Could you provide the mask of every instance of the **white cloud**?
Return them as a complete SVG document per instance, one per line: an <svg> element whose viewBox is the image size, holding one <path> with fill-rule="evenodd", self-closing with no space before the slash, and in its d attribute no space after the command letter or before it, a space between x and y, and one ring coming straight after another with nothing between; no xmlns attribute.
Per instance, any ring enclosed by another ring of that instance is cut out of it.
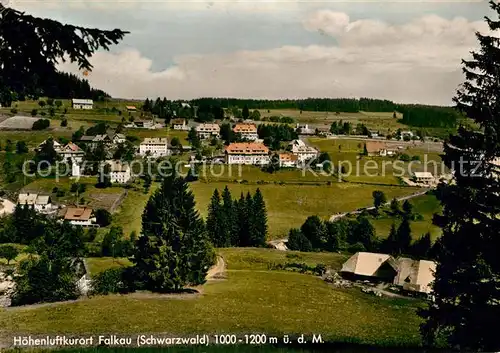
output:
<svg viewBox="0 0 500 353"><path fill-rule="evenodd" d="M117 97L140 98L162 96L187 99L203 96L271 98L320 97L344 97L361 96L391 99L400 102L415 102L435 104L449 104L456 88L463 80L460 68L460 60L476 47L475 30L485 30L483 22L472 22L462 18L446 19L433 15L417 18L406 24L394 25L369 19L353 21L344 13L328 11L318 11L307 17L303 23L304 29L335 37L338 46L288 46L267 50L251 50L204 55L184 55L175 57L173 65L161 72L152 72L152 61L135 50L118 53L97 53L91 60L95 67L89 78L92 84ZM62 68L73 72L71 65L64 64Z"/></svg>

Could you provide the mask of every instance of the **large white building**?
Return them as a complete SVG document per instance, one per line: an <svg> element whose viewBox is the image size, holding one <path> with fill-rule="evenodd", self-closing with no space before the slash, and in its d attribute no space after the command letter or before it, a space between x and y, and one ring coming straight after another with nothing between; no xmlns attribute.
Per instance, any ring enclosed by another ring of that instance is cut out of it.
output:
<svg viewBox="0 0 500 353"><path fill-rule="evenodd" d="M209 139L214 137L219 139L220 135L220 126L217 124L200 124L196 127L196 131L200 139Z"/></svg>
<svg viewBox="0 0 500 353"><path fill-rule="evenodd" d="M317 158L319 154L319 151L312 147L308 146L301 140L294 140L289 144L292 154L296 155L299 162L302 162Z"/></svg>
<svg viewBox="0 0 500 353"><path fill-rule="evenodd" d="M269 150L264 144L258 143L233 143L225 147L226 161L227 164L237 164L258 165L262 165L269 164L270 159L269 156Z"/></svg>
<svg viewBox="0 0 500 353"><path fill-rule="evenodd" d="M93 109L93 100L89 99L72 99L72 105L73 109L80 109L89 110Z"/></svg>
<svg viewBox="0 0 500 353"><path fill-rule="evenodd" d="M152 157L161 157L169 155L168 142L167 138L145 138L143 142L139 145L139 153L142 157L148 155Z"/></svg>
<svg viewBox="0 0 500 353"><path fill-rule="evenodd" d="M233 129L233 133L240 134L243 139L250 141L254 141L258 139L258 137L257 128L255 124L241 123L237 123Z"/></svg>
<svg viewBox="0 0 500 353"><path fill-rule="evenodd" d="M113 160L105 162L110 166L109 174L111 184L112 183L124 184L131 180L131 171L130 167L128 163L123 163L118 160Z"/></svg>

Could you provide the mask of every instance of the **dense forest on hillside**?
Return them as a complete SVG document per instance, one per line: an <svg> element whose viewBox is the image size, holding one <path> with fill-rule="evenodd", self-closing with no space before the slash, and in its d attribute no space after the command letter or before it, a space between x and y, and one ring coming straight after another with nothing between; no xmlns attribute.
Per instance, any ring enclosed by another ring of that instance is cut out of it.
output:
<svg viewBox="0 0 500 353"><path fill-rule="evenodd" d="M428 106L424 105L397 104L391 101L386 100L363 98L358 99L348 98L311 98L299 100L270 100L248 99L224 98L201 98L191 101L192 104L202 107L207 107L205 106L228 108L236 106L240 108L247 107L251 110L254 109L296 109L306 111L322 111L355 113L360 111L375 112L392 112L397 111L403 114L402 122L410 126L423 127L432 127L451 128L456 126L461 117L458 112L451 107Z"/></svg>
<svg viewBox="0 0 500 353"><path fill-rule="evenodd" d="M92 88L86 79L82 79L77 76L76 75L62 72L58 72L54 79L43 88L43 96L67 99L75 98L88 99L92 99L98 101L102 101L106 98L110 98L112 96L101 90Z"/></svg>
<svg viewBox="0 0 500 353"><path fill-rule="evenodd" d="M38 82L35 88L30 91L33 93L27 96L22 93L7 92L0 89L0 104L7 107L11 105L13 101L22 101L30 99L36 100L41 97L49 97L63 99L79 98L82 99L92 99L95 101L102 101L106 98L110 98L112 96L101 90L92 88L87 80L80 78L76 75L63 72L56 72L55 74L48 76L46 80Z"/></svg>
<svg viewBox="0 0 500 353"><path fill-rule="evenodd" d="M250 109L297 109L307 111L357 112L360 111L385 112L395 111L397 105L391 101L365 98L358 99L344 98L310 98L298 100L292 99L278 100L243 99L231 98L198 98L191 102L196 105L203 105L220 106L224 108L235 106L241 107L246 106Z"/></svg>
<svg viewBox="0 0 500 353"><path fill-rule="evenodd" d="M427 106L419 105L400 105L397 109L403 116L402 122L407 125L419 127L435 127L446 128L455 127L457 123L462 117L457 111L450 107Z"/></svg>

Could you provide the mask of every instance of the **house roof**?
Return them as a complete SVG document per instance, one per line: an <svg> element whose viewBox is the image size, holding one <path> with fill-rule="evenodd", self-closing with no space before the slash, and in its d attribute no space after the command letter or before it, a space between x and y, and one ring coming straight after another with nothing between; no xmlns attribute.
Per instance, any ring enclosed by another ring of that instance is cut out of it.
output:
<svg viewBox="0 0 500 353"><path fill-rule="evenodd" d="M388 149L387 148L386 143L377 141L370 141L366 142L366 149L368 153L378 153L382 150Z"/></svg>
<svg viewBox="0 0 500 353"><path fill-rule="evenodd" d="M288 145L295 146L306 146L306 145L302 140L296 139L298 140L294 140Z"/></svg>
<svg viewBox="0 0 500 353"><path fill-rule="evenodd" d="M129 110L136 110L136 107L134 106L126 106L126 109Z"/></svg>
<svg viewBox="0 0 500 353"><path fill-rule="evenodd" d="M357 275L368 276L374 276L379 268L385 263L387 263L397 271L397 265L393 257L389 255L385 254L364 252L359 252L355 254L344 263L342 267L341 272L347 272L352 273Z"/></svg>
<svg viewBox="0 0 500 353"><path fill-rule="evenodd" d="M18 195L18 203L20 204L35 205L46 205L50 203L50 196L46 195L39 195L35 193L22 193Z"/></svg>
<svg viewBox="0 0 500 353"><path fill-rule="evenodd" d="M433 177L432 173L428 172L414 172L414 176L417 178L433 178Z"/></svg>
<svg viewBox="0 0 500 353"><path fill-rule="evenodd" d="M394 280L394 284L403 286L405 289L422 292L430 293L430 285L434 280L434 275L436 268L436 263L432 261L422 260L415 260L408 258L397 258L398 268L398 273Z"/></svg>
<svg viewBox="0 0 500 353"><path fill-rule="evenodd" d="M93 100L91 99L72 99L72 104L93 104Z"/></svg>
<svg viewBox="0 0 500 353"><path fill-rule="evenodd" d="M153 144L164 145L168 144L168 141L166 137L164 138L145 138L141 144Z"/></svg>
<svg viewBox="0 0 500 353"><path fill-rule="evenodd" d="M229 154L268 154L269 150L264 144L260 143L231 143L230 145L225 147L225 152Z"/></svg>
<svg viewBox="0 0 500 353"><path fill-rule="evenodd" d="M220 131L220 126L217 124L199 124L196 128L197 131Z"/></svg>
<svg viewBox="0 0 500 353"><path fill-rule="evenodd" d="M181 118L176 118L178 119L172 119L171 122L173 125L184 125L186 122L186 120Z"/></svg>
<svg viewBox="0 0 500 353"><path fill-rule="evenodd" d="M279 157L280 161L296 161L298 160L298 156L295 155L290 153L282 153L278 155L280 156Z"/></svg>
<svg viewBox="0 0 500 353"><path fill-rule="evenodd" d="M110 167L110 171L113 172L126 172L130 170L130 166L126 163L122 163L121 161L117 160L111 160L113 161L108 161L107 163Z"/></svg>
<svg viewBox="0 0 500 353"><path fill-rule="evenodd" d="M68 207L65 214L64 219L67 220L74 220L87 221L91 218L93 210L90 208L82 208Z"/></svg>
<svg viewBox="0 0 500 353"><path fill-rule="evenodd" d="M80 140L81 141L93 141L95 137L96 136L94 136L85 135L81 137Z"/></svg>
<svg viewBox="0 0 500 353"><path fill-rule="evenodd" d="M71 142L67 143L64 148L65 151L83 153L83 152L80 147L75 144Z"/></svg>
<svg viewBox="0 0 500 353"><path fill-rule="evenodd" d="M237 133L248 132L257 132L257 128L255 124L251 124L239 123L234 126L233 131Z"/></svg>

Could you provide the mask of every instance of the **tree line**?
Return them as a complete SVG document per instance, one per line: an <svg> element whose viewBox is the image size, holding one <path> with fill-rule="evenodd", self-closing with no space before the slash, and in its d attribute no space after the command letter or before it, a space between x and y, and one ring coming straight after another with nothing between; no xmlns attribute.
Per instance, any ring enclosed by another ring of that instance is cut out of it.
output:
<svg viewBox="0 0 500 353"><path fill-rule="evenodd" d="M395 217L401 217L402 221L397 228L393 222L390 233L386 239L381 240L376 236L376 232L368 217L368 213L364 212L354 219L344 218L334 221L323 221L317 216L309 216L299 229L290 229L287 247L292 250L309 252L314 251L347 251L352 253L362 251L387 253L396 256L413 256L420 259L430 259L435 257L437 249L433 247L429 233L424 234L419 239L412 243L411 221L416 218L411 203L406 200L401 210L398 202L394 199L391 203L391 209Z"/></svg>
<svg viewBox="0 0 500 353"><path fill-rule="evenodd" d="M233 199L227 185L221 195L217 189L214 190L208 209L207 224L208 235L215 247L261 247L265 245L268 230L266 205L261 192L258 187L253 196L248 192L245 197L242 192L239 199Z"/></svg>

